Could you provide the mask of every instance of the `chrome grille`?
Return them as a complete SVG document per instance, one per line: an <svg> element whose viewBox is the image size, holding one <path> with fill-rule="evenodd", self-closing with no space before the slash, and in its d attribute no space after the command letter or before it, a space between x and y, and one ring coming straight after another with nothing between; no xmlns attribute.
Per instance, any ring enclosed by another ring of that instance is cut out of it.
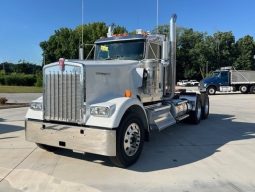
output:
<svg viewBox="0 0 255 192"><path fill-rule="evenodd" d="M81 73L76 71L72 72L71 71L67 72L63 72L54 70L56 71L51 71L45 74L44 75L44 119L47 120L63 121L68 122L77 123L81 121L81 111L83 103L83 96L82 92L84 91L82 85L82 78Z"/></svg>

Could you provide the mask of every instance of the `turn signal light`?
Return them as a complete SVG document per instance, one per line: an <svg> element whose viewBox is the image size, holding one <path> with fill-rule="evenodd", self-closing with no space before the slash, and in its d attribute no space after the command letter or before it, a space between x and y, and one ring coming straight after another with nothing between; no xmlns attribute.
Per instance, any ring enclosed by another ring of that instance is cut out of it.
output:
<svg viewBox="0 0 255 192"><path fill-rule="evenodd" d="M126 91L125 89L124 96L125 97L132 97L132 91L128 89Z"/></svg>

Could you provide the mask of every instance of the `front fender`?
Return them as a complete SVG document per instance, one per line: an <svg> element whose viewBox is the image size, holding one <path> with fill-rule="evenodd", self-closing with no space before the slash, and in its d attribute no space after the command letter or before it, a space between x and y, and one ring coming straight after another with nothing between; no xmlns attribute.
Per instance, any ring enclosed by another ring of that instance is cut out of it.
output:
<svg viewBox="0 0 255 192"><path fill-rule="evenodd" d="M144 110L144 108L140 101L139 100L135 98L121 97L122 98L117 98L110 100L106 101L106 103L108 103L115 104L116 106L115 111L112 116L108 118L106 117L100 117L89 115L89 116L85 124L85 125L90 126L100 127L109 128L117 128L119 125L123 116L127 110L129 108L134 105L138 105L139 106ZM92 104L95 105L97 104Z"/></svg>

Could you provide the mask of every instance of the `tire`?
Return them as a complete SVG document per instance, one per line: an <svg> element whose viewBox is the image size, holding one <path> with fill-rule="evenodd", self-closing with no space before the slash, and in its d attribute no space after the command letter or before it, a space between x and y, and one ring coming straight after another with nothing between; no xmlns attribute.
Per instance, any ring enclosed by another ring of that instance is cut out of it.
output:
<svg viewBox="0 0 255 192"><path fill-rule="evenodd" d="M248 87L246 85L242 85L239 87L239 91L244 94L248 92Z"/></svg>
<svg viewBox="0 0 255 192"><path fill-rule="evenodd" d="M56 147L43 144L36 143L37 146L42 149L48 151L52 152L57 150L59 148Z"/></svg>
<svg viewBox="0 0 255 192"><path fill-rule="evenodd" d="M209 98L207 94L204 95L204 100L203 105L201 109L202 111L201 110L202 115L201 113L201 119L207 119L209 115L209 111L210 107Z"/></svg>
<svg viewBox="0 0 255 192"><path fill-rule="evenodd" d="M113 164L119 167L125 168L131 165L137 161L142 151L143 146L144 142L144 128L141 119L139 118L139 114L137 114L131 113L133 114L128 114L122 121L120 125L117 130L116 147L116 156L110 158Z"/></svg>
<svg viewBox="0 0 255 192"><path fill-rule="evenodd" d="M216 88L213 86L209 86L206 91L207 91L207 94L210 95L214 95L216 92Z"/></svg>
<svg viewBox="0 0 255 192"><path fill-rule="evenodd" d="M196 106L195 111L191 111L189 115L190 115L188 119L191 124L199 124L202 117L202 111L201 100L200 96L197 96L196 102Z"/></svg>
<svg viewBox="0 0 255 192"><path fill-rule="evenodd" d="M250 88L250 93L255 94L255 85L252 85Z"/></svg>

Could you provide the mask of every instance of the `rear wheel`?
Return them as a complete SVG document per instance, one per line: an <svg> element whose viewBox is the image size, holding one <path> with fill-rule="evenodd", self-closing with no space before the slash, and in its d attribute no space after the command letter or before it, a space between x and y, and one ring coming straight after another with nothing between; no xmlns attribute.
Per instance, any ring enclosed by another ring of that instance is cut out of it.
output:
<svg viewBox="0 0 255 192"><path fill-rule="evenodd" d="M202 109L200 96L197 96L196 102L196 106L195 111L191 111L190 114L189 118L188 119L190 123L195 124L199 124L202 117Z"/></svg>
<svg viewBox="0 0 255 192"><path fill-rule="evenodd" d="M119 167L127 167L132 164L136 162L140 155L142 151L144 140L144 128L138 114L128 114L122 122L117 130L116 147L116 156L110 158L113 163L114 164Z"/></svg>
<svg viewBox="0 0 255 192"><path fill-rule="evenodd" d="M255 85L252 85L250 88L250 93L255 94Z"/></svg>
<svg viewBox="0 0 255 192"><path fill-rule="evenodd" d="M213 86L209 86L207 89L207 94L212 95L214 95L216 92L216 88Z"/></svg>
<svg viewBox="0 0 255 192"><path fill-rule="evenodd" d="M209 110L210 106L209 102L209 98L207 94L204 95L204 100L202 108L202 119L207 119L209 115Z"/></svg>
<svg viewBox="0 0 255 192"><path fill-rule="evenodd" d="M245 93L247 93L248 89L249 88L245 85L241 85L239 88L240 92L244 94Z"/></svg>

